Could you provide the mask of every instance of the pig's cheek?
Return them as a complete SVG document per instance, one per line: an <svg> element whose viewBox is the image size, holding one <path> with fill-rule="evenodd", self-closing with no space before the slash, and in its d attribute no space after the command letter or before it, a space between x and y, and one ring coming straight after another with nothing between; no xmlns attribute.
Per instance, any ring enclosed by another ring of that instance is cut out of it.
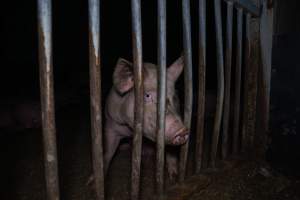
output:
<svg viewBox="0 0 300 200"><path fill-rule="evenodd" d="M149 135L149 137L154 138L155 138L156 122L156 109L154 109L151 107L145 107L144 112L144 130L145 134Z"/></svg>

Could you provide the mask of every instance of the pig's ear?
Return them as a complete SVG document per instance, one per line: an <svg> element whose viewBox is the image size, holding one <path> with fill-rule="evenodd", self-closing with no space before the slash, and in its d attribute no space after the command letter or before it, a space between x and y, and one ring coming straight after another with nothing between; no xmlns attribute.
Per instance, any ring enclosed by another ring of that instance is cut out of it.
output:
<svg viewBox="0 0 300 200"><path fill-rule="evenodd" d="M178 58L167 70L167 75L169 80L171 80L176 81L182 72L184 67L184 56L182 56Z"/></svg>
<svg viewBox="0 0 300 200"><path fill-rule="evenodd" d="M134 85L133 72L133 68L132 63L124 59L120 58L119 58L116 65L113 75L113 83L115 88L121 95L129 91Z"/></svg>

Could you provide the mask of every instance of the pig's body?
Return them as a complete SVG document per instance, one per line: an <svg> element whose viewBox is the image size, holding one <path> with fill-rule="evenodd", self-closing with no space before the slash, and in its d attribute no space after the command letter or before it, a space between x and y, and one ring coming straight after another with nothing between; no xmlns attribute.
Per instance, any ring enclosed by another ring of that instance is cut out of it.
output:
<svg viewBox="0 0 300 200"><path fill-rule="evenodd" d="M107 100L105 111L106 122L105 127L105 153L104 157L105 171L106 173L110 162L115 152L119 145L121 139L128 137L132 137L134 124L134 89L133 68L131 63L123 59L119 59L116 66L113 77L114 85L110 91ZM167 86L165 132L165 143L168 145L182 145L187 141L188 135L188 129L184 126L178 111L178 104L175 92L175 83L183 69L183 58L181 57L170 66L167 71ZM157 66L150 63L144 63L144 118L143 135L147 138L153 141L156 141L156 128L157 106ZM177 174L177 161L175 156L167 154L167 159L166 159L168 171L171 178Z"/></svg>

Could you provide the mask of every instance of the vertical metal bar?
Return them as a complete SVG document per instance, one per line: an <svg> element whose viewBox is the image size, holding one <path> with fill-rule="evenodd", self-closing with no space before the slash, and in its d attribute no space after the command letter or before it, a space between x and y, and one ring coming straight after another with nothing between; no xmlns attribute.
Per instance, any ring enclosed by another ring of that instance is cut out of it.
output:
<svg viewBox="0 0 300 200"><path fill-rule="evenodd" d="M196 131L197 135L196 140L196 152L195 156L196 164L196 173L200 173L203 157L203 147L204 129L204 125L205 103L205 90L206 68L206 0L199 0L199 58L198 81L198 99L197 122L197 126Z"/></svg>
<svg viewBox="0 0 300 200"><path fill-rule="evenodd" d="M102 129L102 124L101 91L101 78L100 55L100 7L99 0L89 0L89 57L90 61L89 65L90 75L90 98L91 120L92 151L93 171L95 184L96 198L100 200L104 199L104 182L103 159L103 152Z"/></svg>
<svg viewBox="0 0 300 200"><path fill-rule="evenodd" d="M241 140L241 151L244 152L245 152L247 142L246 133L247 122L248 114L248 94L249 78L249 74L250 72L248 63L246 63L246 58L248 57L248 53L251 52L247 49L250 47L246 45L248 45L248 41L247 41L249 36L247 36L249 30L245 30L245 40L246 38L245 46L244 57L245 55L244 76L244 82L243 101L243 106L242 121ZM247 25L246 28L247 29Z"/></svg>
<svg viewBox="0 0 300 200"><path fill-rule="evenodd" d="M141 15L141 9L140 0L131 0L132 14L132 27L133 53L134 75L135 88L134 89L135 96L134 125L133 147L132 154L132 166L131 195L131 199L135 200L139 199L140 181L141 152L142 148L142 140L143 118L143 101L144 103L143 95L143 72L142 49L142 38Z"/></svg>
<svg viewBox="0 0 300 200"><path fill-rule="evenodd" d="M246 39L249 52L247 54L246 61L250 66L251 74L249 86L249 91L248 100L249 98L248 105L249 110L248 117L248 124L247 130L249 134L249 142L250 148L253 148L254 142L254 137L256 129L256 112L257 96L258 76L258 64L254 62L251 62L254 54L252 54L251 50L252 48L253 40L250 33L251 17L253 16L249 13L247 13L246 18L246 29L247 35L246 33L247 38Z"/></svg>
<svg viewBox="0 0 300 200"><path fill-rule="evenodd" d="M164 178L165 148L165 144L164 140L165 134L165 125L166 91L166 0L158 0L158 58L158 104L157 111L158 109L157 116L157 151L156 170L157 192L159 196L162 196L164 188Z"/></svg>
<svg viewBox="0 0 300 200"><path fill-rule="evenodd" d="M255 123L252 116L255 111L256 103L256 98L257 74L256 65L254 68L250 64L251 58L250 27L250 22L251 16L248 12L246 15L245 44L245 73L244 96L244 106L243 113L242 134L241 147L243 152L244 152L248 151L251 146L252 141L253 139L255 128ZM248 126L252 126L251 128Z"/></svg>
<svg viewBox="0 0 300 200"><path fill-rule="evenodd" d="M239 144L240 122L240 108L241 88L241 77L242 57L242 48L243 28L243 10L242 8L238 8L237 21L237 33L236 54L236 60L235 79L235 83L234 104L234 111L233 132L233 154L238 154Z"/></svg>
<svg viewBox="0 0 300 200"><path fill-rule="evenodd" d="M231 75L232 55L232 30L233 24L232 26L233 18L233 2L229 1L226 2L227 6L227 14L226 25L227 23L226 30L226 45L225 66L225 96L224 103L223 132L222 154L222 156L223 160L227 157L228 153L228 129L229 125L230 109L230 95Z"/></svg>
<svg viewBox="0 0 300 200"><path fill-rule="evenodd" d="M38 26L39 48L40 83L41 100L42 112L43 136L44 151L45 173L46 184L47 198L49 200L59 200L59 181L58 176L57 155L56 138L55 117L54 100L53 77L52 54L52 11L51 0L38 0Z"/></svg>
<svg viewBox="0 0 300 200"><path fill-rule="evenodd" d="M192 74L192 54L191 37L191 33L190 10L190 4L189 0L183 0L182 3L182 10L183 26L184 57L185 56L184 62L185 66L184 71L185 96L184 103L184 123L187 128L190 129L191 125L192 105L193 91ZM181 148L180 156L179 179L181 181L183 181L185 177L187 160L188 153L189 141L187 141Z"/></svg>
<svg viewBox="0 0 300 200"><path fill-rule="evenodd" d="M261 78L261 82L262 98L261 96L262 103L261 110L262 108L261 116L262 114L261 121L262 119L261 126L265 138L267 133L269 130L269 121L270 93L271 71L272 53L272 49L273 37L271 37L273 33L273 29L274 13L273 8L268 8L268 0L261 0L262 13L260 19L260 41L261 55L262 67L261 71L262 73Z"/></svg>
<svg viewBox="0 0 300 200"><path fill-rule="evenodd" d="M217 90L217 101L215 119L214 123L212 140L211 161L211 167L215 167L216 162L218 145L220 132L220 128L222 116L223 107L224 95L224 70L223 49L222 29L221 10L221 1L219 0L214 0L215 25L216 27L216 37L217 59L217 77L218 81Z"/></svg>

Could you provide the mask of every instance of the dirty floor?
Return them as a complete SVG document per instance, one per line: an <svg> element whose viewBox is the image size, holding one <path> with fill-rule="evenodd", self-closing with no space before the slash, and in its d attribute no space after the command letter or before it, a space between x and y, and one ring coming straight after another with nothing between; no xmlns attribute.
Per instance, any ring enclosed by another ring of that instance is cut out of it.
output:
<svg viewBox="0 0 300 200"><path fill-rule="evenodd" d="M167 189L165 199L183 200L187 199L222 200L242 200L246 199L261 200L272 199L293 200L300 199L300 181L295 179L289 179L268 168L260 164L239 162L233 163L229 162L223 170L215 171L204 170L202 174L197 176L189 177L185 183L171 187L169 183ZM0 199L7 200L42 200L46 199L45 192L45 181L43 175L44 170L43 165L43 151L41 143L42 139L40 130L34 130L18 133L0 133L0 154L1 158L0 173ZM57 125L60 184L61 199L68 200L94 200L94 192L92 184L87 184L91 173L91 158L89 130L89 113L83 114L82 110L70 109L66 109L62 113L58 113ZM108 176L106 184L106 195L108 200L123 200L130 199L130 148L119 150L112 163ZM155 199L154 180L154 155L145 154L142 160L141 198L146 200Z"/></svg>

